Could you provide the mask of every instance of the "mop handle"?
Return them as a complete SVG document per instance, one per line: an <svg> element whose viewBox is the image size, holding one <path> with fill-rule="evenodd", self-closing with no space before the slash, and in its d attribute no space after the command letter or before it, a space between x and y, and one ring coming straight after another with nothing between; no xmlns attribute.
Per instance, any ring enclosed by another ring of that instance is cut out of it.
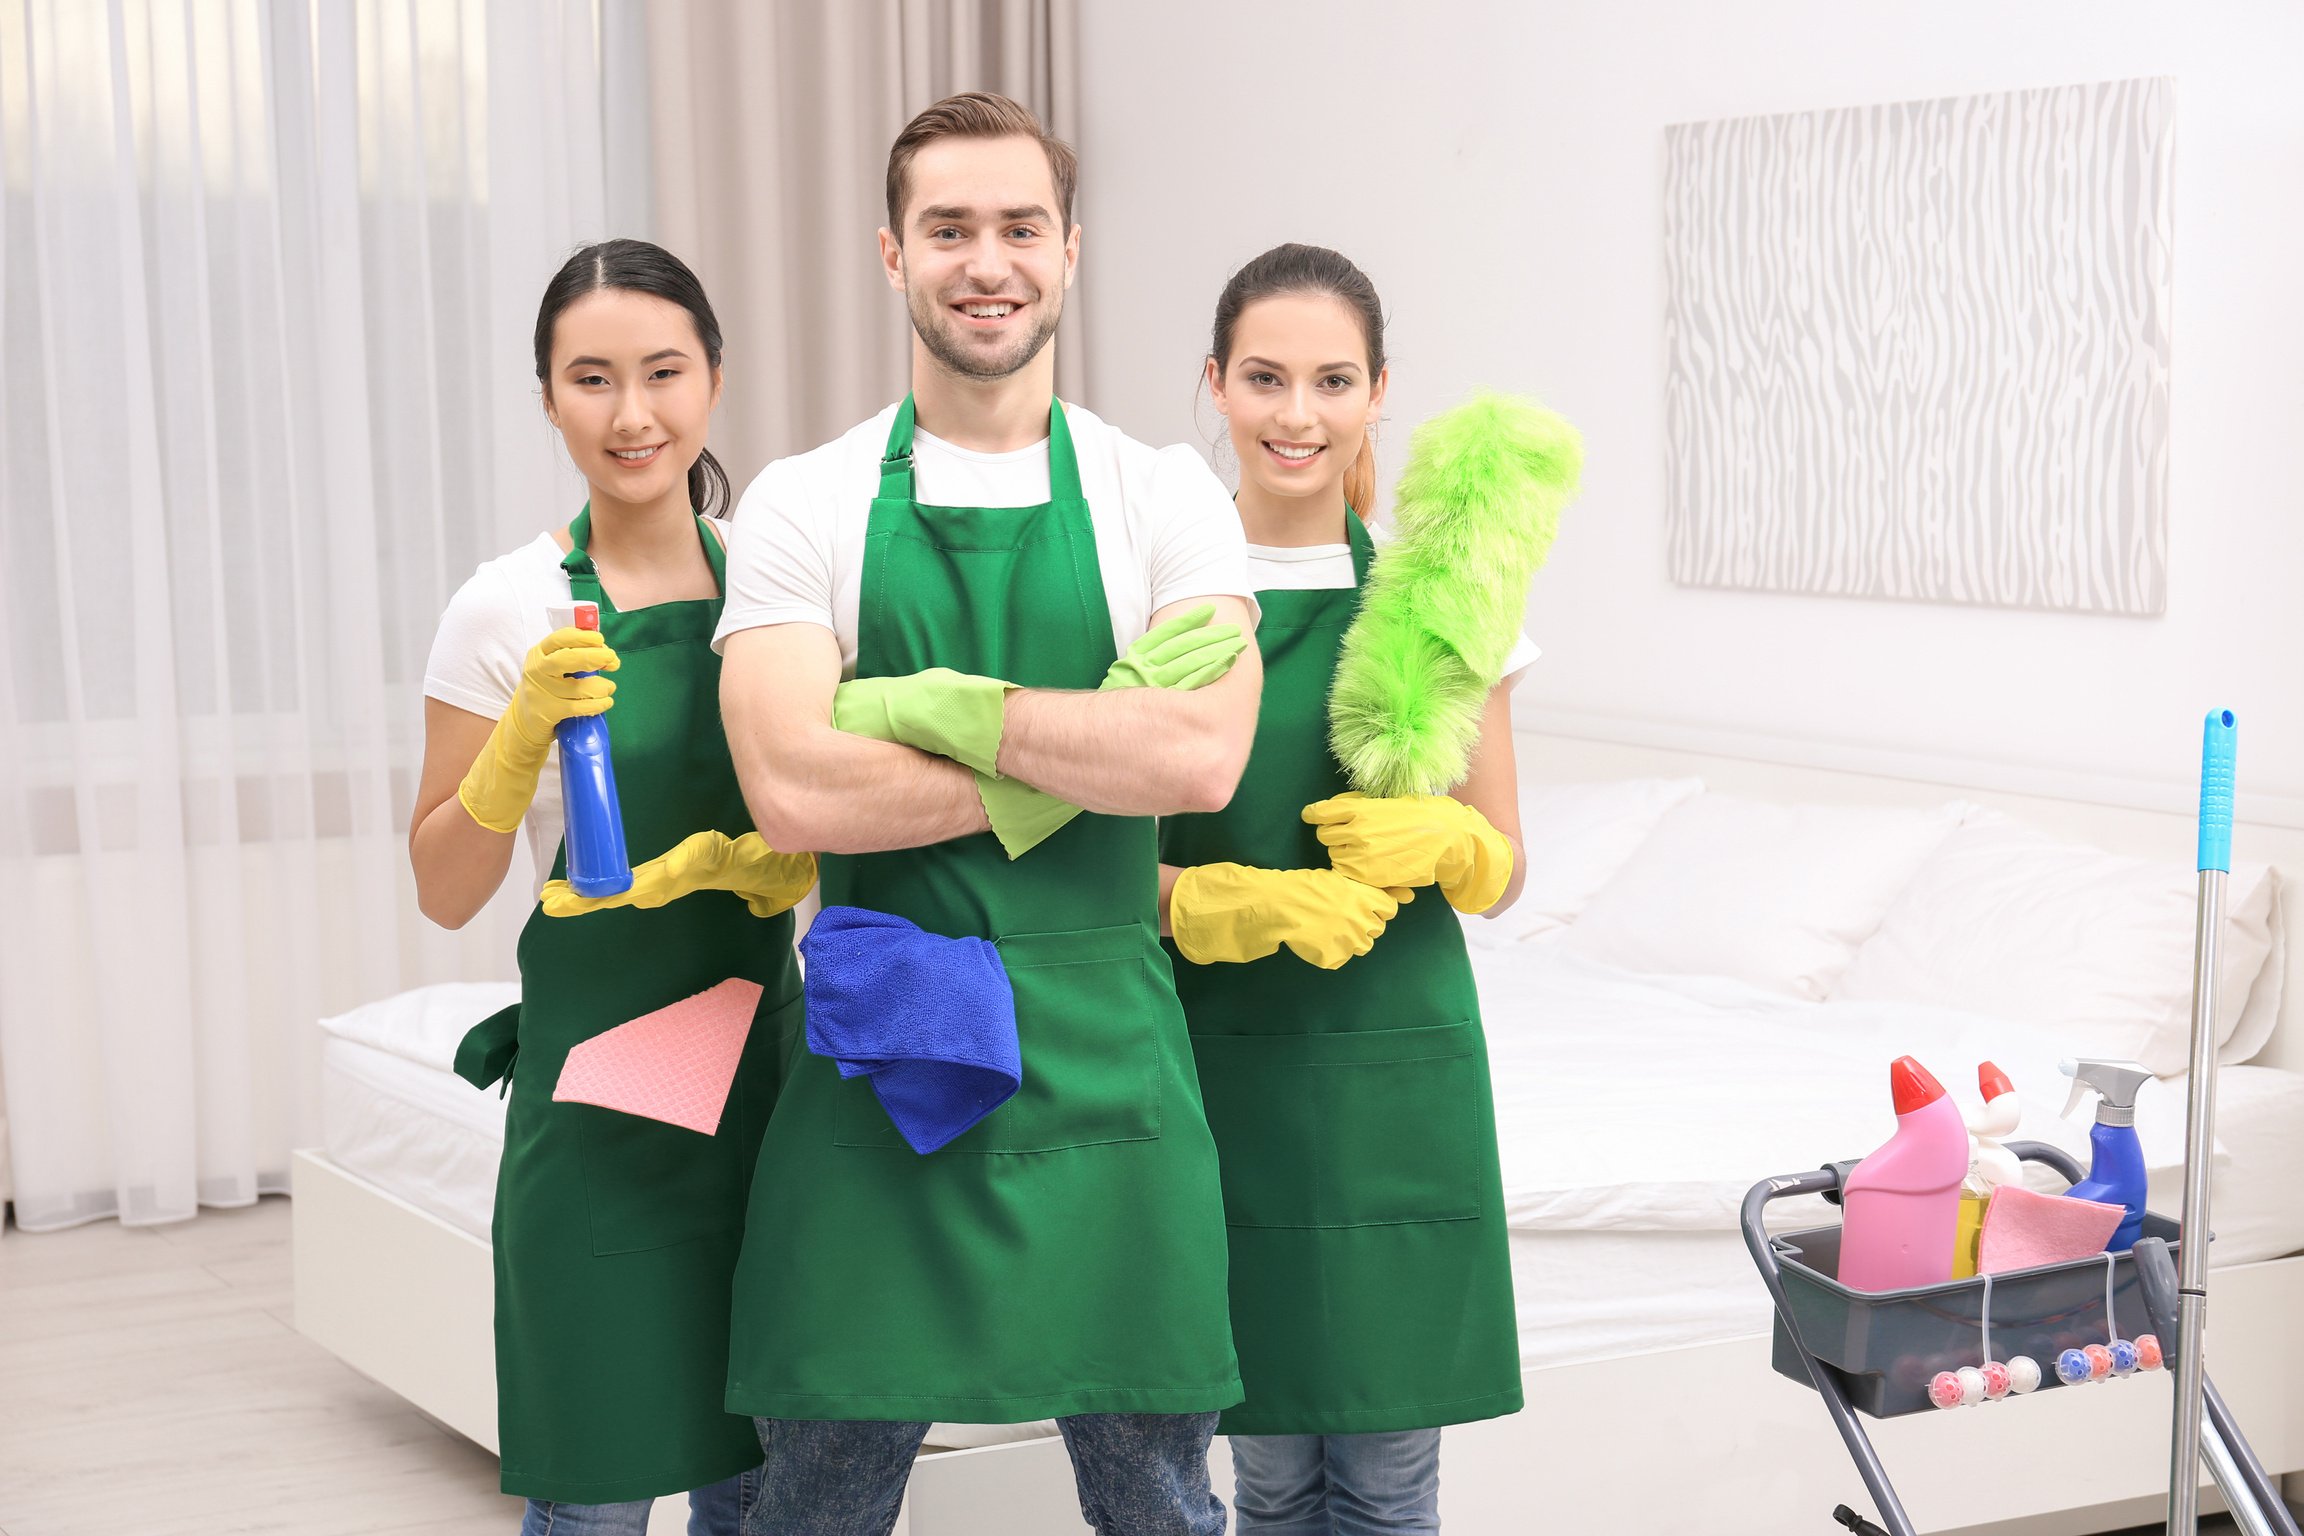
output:
<svg viewBox="0 0 2304 1536"><path fill-rule="evenodd" d="M2200 1419L2205 1388L2204 1337L2218 1009L2219 956L2226 878L2229 873L2237 726L2231 710L2211 711L2204 723L2199 820L2198 899L2189 1070L2178 1295L2178 1334L2168 1528L2169 1536L2195 1536L2202 1441Z"/></svg>
<svg viewBox="0 0 2304 1536"><path fill-rule="evenodd" d="M2229 872L2233 813L2233 799L2236 746L2236 720L2231 710L2212 711L2205 720L2201 772L2198 829L2198 870Z"/></svg>

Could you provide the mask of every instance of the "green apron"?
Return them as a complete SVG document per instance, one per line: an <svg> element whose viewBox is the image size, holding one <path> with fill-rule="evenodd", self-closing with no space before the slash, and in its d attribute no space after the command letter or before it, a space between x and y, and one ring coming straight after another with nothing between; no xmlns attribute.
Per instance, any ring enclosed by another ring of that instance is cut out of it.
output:
<svg viewBox="0 0 2304 1536"><path fill-rule="evenodd" d="M1013 864L989 832L919 849L822 859L823 900L902 915L937 934L994 938L1013 985L1024 1080L1017 1094L970 1131L926 1157L905 1146L863 1077L843 1081L831 1060L795 1050L761 1153L738 1280L727 1406L767 1418L1013 1422L1094 1412L1184 1413L1217 1410L1241 1397L1226 1315L1226 1266L1220 1184L1169 965L1157 941L1157 855L1152 821L1085 814ZM861 576L857 676L902 675L939 665L1041 688L1095 689L1116 655L1090 516L1061 407L1050 412L1051 502L1030 508L923 507L913 500L911 401L896 414L868 527Z"/></svg>
<svg viewBox="0 0 2304 1536"><path fill-rule="evenodd" d="M532 914L518 944L523 1002L472 1031L459 1053L458 1071L479 1083L512 1078L493 1226L502 1485L507 1493L574 1504L631 1501L710 1485L760 1463L753 1425L723 1408L729 1291L756 1150L773 1101L782 1034L798 1034L802 1009L789 915L762 922L731 892L700 892L654 910L608 909L569 919ZM734 836L752 830L718 716L719 659L710 647L722 600L671 601L624 614L611 607L588 555L589 509L569 527L574 547L564 562L574 599L599 603L603 636L620 658L611 736L628 847L651 856L708 827ZM575 1044L735 976L764 988L717 1135L551 1097L565 1057ZM699 522L698 535L724 591L725 554Z"/></svg>
<svg viewBox="0 0 2304 1536"><path fill-rule="evenodd" d="M1231 1314L1248 1398L1223 1416L1225 1434L1397 1432L1508 1414L1522 1407L1518 1346L1489 1075L1475 987L1458 918L1436 889L1419 890L1366 955L1326 972L1284 950L1250 964L1176 965L1210 1124L1220 1148L1230 1251ZM1301 808L1349 788L1328 747L1327 700L1340 641L1357 608L1357 589L1259 592L1266 688L1248 771L1225 811L1162 820L1162 861L1177 866L1232 861L1267 868L1326 868L1330 860ZM1371 543L1357 516L1346 516L1356 578L1364 583Z"/></svg>

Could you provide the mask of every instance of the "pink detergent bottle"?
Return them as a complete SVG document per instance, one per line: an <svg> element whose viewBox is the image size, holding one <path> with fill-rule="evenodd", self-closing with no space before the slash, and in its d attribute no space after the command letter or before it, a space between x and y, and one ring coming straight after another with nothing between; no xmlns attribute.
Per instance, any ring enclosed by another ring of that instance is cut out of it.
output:
<svg viewBox="0 0 2304 1536"><path fill-rule="evenodd" d="M1939 1083L1916 1059L1905 1055L1891 1064L1890 1079L1898 1127L1892 1139L1858 1164L1845 1181L1842 1193L1844 1220L1837 1275L1843 1286L1866 1291L1897 1290L1940 1283L1951 1279L1961 1184L1969 1163L1969 1138L1961 1112Z"/></svg>

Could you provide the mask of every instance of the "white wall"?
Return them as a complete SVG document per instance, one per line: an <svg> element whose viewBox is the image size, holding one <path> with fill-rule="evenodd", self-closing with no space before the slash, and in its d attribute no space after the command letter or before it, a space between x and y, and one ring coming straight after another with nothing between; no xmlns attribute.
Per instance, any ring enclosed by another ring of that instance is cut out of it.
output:
<svg viewBox="0 0 2304 1536"><path fill-rule="evenodd" d="M1578 0L1415 7L1351 0L1301 6L1170 0L1158 6L1083 6L1083 273L1076 299L1091 346L1091 404L1142 437L1210 441L1217 418L1193 391L1215 294L1233 266L1284 238L1334 244L1363 264L1387 299L1395 378L1384 475L1396 472L1408 427L1479 383L1536 393L1577 421L1587 438L1586 487L1533 594L1531 629L1548 653L1518 694L1522 723L1718 750L1786 751L1813 761L2170 806L2183 804L2196 774L2199 718L2212 705L2241 712L2243 814L2304 824L2304 432L2304 95L2304 5L1964 0L1849 6L1822 0ZM2170 601L2164 618L2136 620L1680 589L1667 580L1662 502L1662 127L1673 122L2151 75L2178 78Z"/></svg>

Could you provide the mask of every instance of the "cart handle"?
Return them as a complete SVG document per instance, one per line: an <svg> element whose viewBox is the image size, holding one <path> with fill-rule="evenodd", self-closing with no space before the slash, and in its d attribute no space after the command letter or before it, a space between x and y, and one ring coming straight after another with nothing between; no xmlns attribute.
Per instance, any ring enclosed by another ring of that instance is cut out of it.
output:
<svg viewBox="0 0 2304 1536"><path fill-rule="evenodd" d="M1756 1259L1767 1249L1769 1257L1761 1262L1764 1274L1774 1275L1773 1253L1764 1233L1764 1208L1771 1200L1819 1193L1828 1203L1839 1206L1842 1186L1860 1160L1843 1160L1825 1164L1816 1170L1766 1179L1752 1186L1742 1201L1741 1222ZM2073 1185L2084 1178L2081 1164L2064 1150L2045 1142L2026 1140L2006 1143L2007 1150L2021 1160L2043 1164Z"/></svg>
<svg viewBox="0 0 2304 1536"><path fill-rule="evenodd" d="M2085 1172L2077 1159L2059 1148L2047 1143L2027 1140L2005 1143L2007 1150L2023 1161L2036 1162L2050 1168L2074 1186L2081 1182Z"/></svg>

